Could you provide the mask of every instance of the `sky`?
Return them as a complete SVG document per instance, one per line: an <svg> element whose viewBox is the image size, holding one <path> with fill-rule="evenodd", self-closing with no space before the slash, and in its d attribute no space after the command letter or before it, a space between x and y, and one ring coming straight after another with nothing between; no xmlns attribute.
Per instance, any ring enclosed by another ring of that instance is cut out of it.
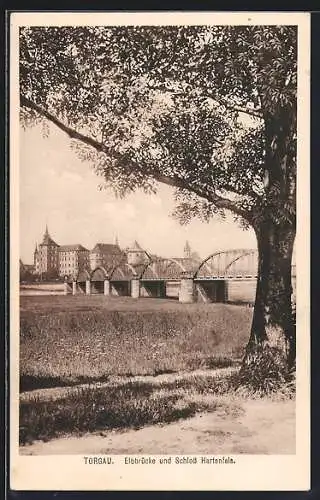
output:
<svg viewBox="0 0 320 500"><path fill-rule="evenodd" d="M192 249L204 258L217 250L237 248L256 248L256 239L252 230L242 230L229 216L223 221L217 217L206 224L196 219L186 226L181 226L171 215L174 206L173 189L160 184L157 195L147 195L141 192L134 193L121 200L117 199L110 190L98 190L101 179L93 171L91 164L81 161L70 147L69 138L62 132L52 125L48 139L42 136L42 128L38 126L25 130L21 129L20 143L20 257L24 263L32 263L35 243L41 243L46 224L53 239L60 245L80 243L91 250L97 242L106 243L114 243L117 236L121 248L131 247L135 239L144 248L151 253L166 257L181 257L187 239Z"/></svg>

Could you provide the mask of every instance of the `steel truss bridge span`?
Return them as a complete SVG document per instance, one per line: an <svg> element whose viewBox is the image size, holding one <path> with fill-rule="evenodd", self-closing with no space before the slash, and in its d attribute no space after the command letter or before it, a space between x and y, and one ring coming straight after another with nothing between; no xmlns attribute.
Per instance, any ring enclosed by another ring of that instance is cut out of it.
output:
<svg viewBox="0 0 320 500"><path fill-rule="evenodd" d="M107 279L111 281L129 281L133 279L138 279L144 281L160 281L180 280L183 276L187 276L195 280L213 280L220 279L224 280L241 279L253 279L257 278L258 270L258 253L256 249L234 249L217 251L211 254L203 260L191 258L161 258L151 259L146 262L134 266L127 263L121 262L110 268L98 267L92 271L86 269L80 272L76 278L76 282L93 281L102 281ZM295 263L293 260L292 269L292 276L295 276ZM68 281L75 280L70 278Z"/></svg>

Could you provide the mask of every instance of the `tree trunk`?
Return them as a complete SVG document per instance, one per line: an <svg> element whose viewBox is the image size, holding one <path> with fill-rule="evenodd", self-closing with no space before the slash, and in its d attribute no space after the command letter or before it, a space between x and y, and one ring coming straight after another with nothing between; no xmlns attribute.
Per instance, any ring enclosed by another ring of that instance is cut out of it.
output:
<svg viewBox="0 0 320 500"><path fill-rule="evenodd" d="M255 378L254 372L259 373L259 383L266 383L266 380L260 380L266 378L270 381L273 377L281 379L285 378L295 364L295 324L292 309L292 292L291 273L292 257L295 234L295 228L289 224L277 224L269 219L256 229L259 258L256 297L250 338L240 373L243 379Z"/></svg>

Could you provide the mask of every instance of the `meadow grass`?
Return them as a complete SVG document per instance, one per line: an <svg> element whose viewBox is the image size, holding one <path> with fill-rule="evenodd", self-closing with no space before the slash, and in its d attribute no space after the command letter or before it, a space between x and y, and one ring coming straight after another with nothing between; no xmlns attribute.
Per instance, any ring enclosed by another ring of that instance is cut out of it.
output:
<svg viewBox="0 0 320 500"><path fill-rule="evenodd" d="M243 390L238 383L238 373L231 369L229 374L222 377L204 374L184 377L171 381L134 381L122 382L112 386L100 387L95 386L71 389L61 397L42 400L37 397L33 397L20 403L20 445L30 444L35 440L48 440L62 436L72 434L81 435L85 433L110 430L122 430L143 428L145 425L164 424L191 417L199 412L218 411L223 411L227 419L242 413L244 400L257 399L264 395ZM288 385L286 390L269 395L270 402L291 399L295 397L294 388Z"/></svg>
<svg viewBox="0 0 320 500"><path fill-rule="evenodd" d="M36 397L20 403L20 444L31 443L34 439L48 440L69 433L81 434L85 432L95 432L100 430L117 429L140 428L148 424L167 423L195 415L196 412L215 408L215 401L204 397L213 393L224 394L228 389L225 381L214 377L198 376L187 379L182 379L171 382L152 383L141 381L131 381L108 387L88 387L71 390L62 397L55 399L42 400Z"/></svg>
<svg viewBox="0 0 320 500"><path fill-rule="evenodd" d="M45 401L35 400L22 403L20 407L20 444L31 442L35 439L47 440L68 433L78 433L110 429L140 428L147 424L166 423L195 414L195 404L187 403L175 406L179 399L179 395L172 393L159 393L153 394L152 390L140 384L130 384L112 388L88 388L76 391L65 397L55 401Z"/></svg>
<svg viewBox="0 0 320 500"><path fill-rule="evenodd" d="M224 304L195 304L185 305L171 300L155 299L107 298L102 296L76 297L45 296L31 297L20 297L20 390L78 384L84 382L108 380L109 375L153 375L206 368L225 367L238 362L241 358L248 340L252 312L249 308Z"/></svg>
<svg viewBox="0 0 320 500"><path fill-rule="evenodd" d="M110 430L136 429L146 425L163 424L190 417L198 412L223 410L227 418L241 412L244 400L265 397L256 387L251 390L243 386L238 366L248 340L252 312L249 308L224 304L181 304L171 300L92 297L20 297L20 391L28 391L38 388L57 387L55 395L43 397L43 389L36 395L30 391L20 402L20 444L67 435ZM294 398L294 380L267 397L274 399ZM57 389L62 386L76 385L88 382L88 386ZM231 367L214 373L206 369ZM149 376L147 380L133 378L139 376ZM99 386L96 381L107 383ZM124 377L133 377L130 381Z"/></svg>

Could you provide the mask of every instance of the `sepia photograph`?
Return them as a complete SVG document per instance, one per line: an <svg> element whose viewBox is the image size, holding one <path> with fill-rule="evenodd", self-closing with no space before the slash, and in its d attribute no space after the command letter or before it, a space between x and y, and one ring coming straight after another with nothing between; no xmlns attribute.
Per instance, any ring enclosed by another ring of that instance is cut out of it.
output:
<svg viewBox="0 0 320 500"><path fill-rule="evenodd" d="M11 89L10 169L11 181L11 305L12 321L11 382L12 445L16 484L27 486L26 478L44 488L36 463L65 464L57 483L47 480L49 489L68 475L72 489L84 485L90 474L108 475L108 485L116 488L116 477L134 489L134 480L148 468L149 479L143 484L183 489L204 476L203 488L231 489L232 474L240 490L255 487L259 479L242 477L249 463L268 463L280 472L287 462L293 464L283 475L283 484L308 486L309 416L309 325L309 273L308 154L309 18L307 14L257 14L192 15L174 14L113 14L22 13L11 15ZM281 487L280 480L263 477L262 488ZM80 467L77 480L68 470L68 459Z"/></svg>

